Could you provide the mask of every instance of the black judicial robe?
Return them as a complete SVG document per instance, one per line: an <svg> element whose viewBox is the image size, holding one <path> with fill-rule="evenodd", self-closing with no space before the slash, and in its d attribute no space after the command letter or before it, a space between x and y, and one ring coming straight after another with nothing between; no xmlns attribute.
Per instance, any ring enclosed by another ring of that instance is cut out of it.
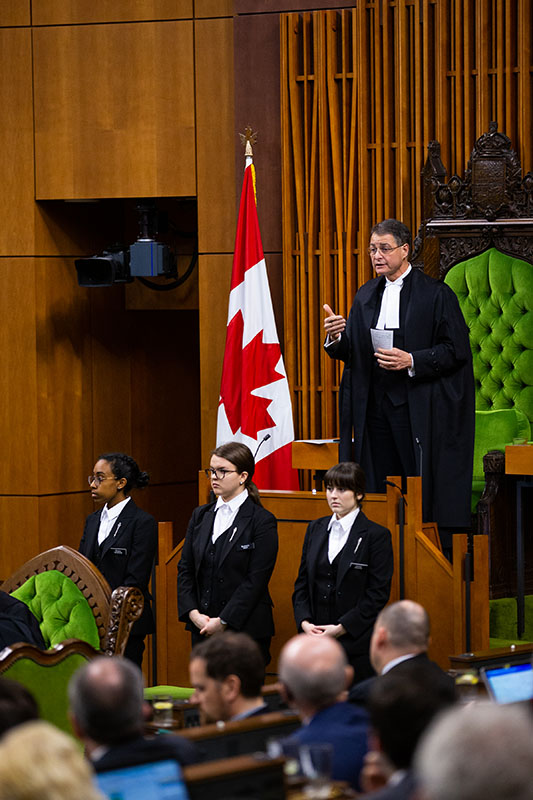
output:
<svg viewBox="0 0 533 800"><path fill-rule="evenodd" d="M407 398L413 445L423 479L423 501L424 519L448 527L468 527L470 523L470 507L474 437L474 382L468 329L455 294L447 285L415 269L405 278L400 297L401 318L404 337L404 349L413 355L416 376L408 379ZM370 395L374 358L370 332L382 299L385 278L381 276L366 282L356 294L345 330L340 339L325 349L331 357L343 360L345 364L340 393L340 409L341 431L340 460L356 460L366 472L369 491L383 491L383 487L376 487L373 471L372 456L365 433L365 423Z"/></svg>

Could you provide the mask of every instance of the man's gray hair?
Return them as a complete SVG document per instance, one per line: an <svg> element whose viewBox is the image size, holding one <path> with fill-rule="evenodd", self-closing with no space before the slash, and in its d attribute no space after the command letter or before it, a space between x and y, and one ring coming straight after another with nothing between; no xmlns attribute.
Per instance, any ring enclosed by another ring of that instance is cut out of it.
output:
<svg viewBox="0 0 533 800"><path fill-rule="evenodd" d="M393 603L382 610L378 617L376 624L385 627L388 633L388 641L393 647L401 649L427 649L430 635L430 624L428 614L421 605L412 601L405 600Z"/></svg>
<svg viewBox="0 0 533 800"><path fill-rule="evenodd" d="M68 692L71 710L84 734L100 744L111 745L143 732L143 695L144 689L142 673L138 666L125 658L100 656L92 660L77 671L69 683Z"/></svg>
<svg viewBox="0 0 533 800"><path fill-rule="evenodd" d="M478 703L470 706L456 708L440 716L430 728L420 744L415 760L415 770L422 789L430 800L533 800L533 725L529 711L519 707L504 706L488 703Z"/></svg>
<svg viewBox="0 0 533 800"><path fill-rule="evenodd" d="M284 658L280 659L279 670L279 676L281 681L288 689L297 705L303 704L311 706L318 710L328 707L337 701L339 695L346 687L346 672L347 660L343 650L339 646L339 655L335 662L327 665L320 663L311 662L304 667L300 662Z"/></svg>

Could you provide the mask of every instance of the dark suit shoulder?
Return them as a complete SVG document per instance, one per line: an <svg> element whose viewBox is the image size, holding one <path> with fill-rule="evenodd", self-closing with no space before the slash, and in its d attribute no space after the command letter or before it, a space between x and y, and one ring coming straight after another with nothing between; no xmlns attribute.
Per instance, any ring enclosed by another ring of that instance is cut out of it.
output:
<svg viewBox="0 0 533 800"><path fill-rule="evenodd" d="M359 520L359 525L364 525L369 531L377 533L381 533L390 534L389 529L385 527L380 524L375 522L367 517L361 509L358 515L354 524L355 525Z"/></svg>
<svg viewBox="0 0 533 800"><path fill-rule="evenodd" d="M201 754L197 746L176 734L163 734L152 738L140 737L128 742L124 742L110 747L104 755L93 764L95 771L100 772L145 763L170 759L175 760L183 766L189 764L195 763L201 760Z"/></svg>

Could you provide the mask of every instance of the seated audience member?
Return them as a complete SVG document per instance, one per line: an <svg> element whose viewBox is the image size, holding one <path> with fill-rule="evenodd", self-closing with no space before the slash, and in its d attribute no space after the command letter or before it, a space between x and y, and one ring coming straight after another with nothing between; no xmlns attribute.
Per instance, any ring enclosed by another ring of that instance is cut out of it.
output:
<svg viewBox="0 0 533 800"><path fill-rule="evenodd" d="M400 673L409 662L414 661L431 677L435 684L442 685L442 691L453 691L455 682L434 662L429 659L427 653L430 642L430 624L428 614L420 604L410 600L402 600L389 605L377 616L370 644L370 658L372 665L378 676L384 675L393 670ZM367 705L370 690L377 678L373 677L352 687L349 694L349 701L362 705Z"/></svg>
<svg viewBox="0 0 533 800"><path fill-rule="evenodd" d="M290 744L330 743L333 747L332 776L334 780L348 781L354 788L359 789L359 776L367 748L368 717L366 711L341 700L353 677L353 668L348 664L344 648L332 637L316 637L300 634L287 642L281 651L278 670L283 692L288 703L300 713L303 723L301 728L282 742Z"/></svg>
<svg viewBox="0 0 533 800"><path fill-rule="evenodd" d="M0 736L10 729L28 721L37 720L39 717L39 711L37 703L32 694L21 684L15 681L0 676Z"/></svg>
<svg viewBox="0 0 533 800"><path fill-rule="evenodd" d="M126 658L101 656L94 659L78 670L70 681L68 690L72 723L75 733L82 741L96 772L167 759L174 759L182 765L193 763L199 759L196 747L177 735L167 735L150 738L143 736L144 722L143 676L139 668Z"/></svg>
<svg viewBox="0 0 533 800"><path fill-rule="evenodd" d="M0 797L4 800L102 800L104 799L93 783L94 776L90 766L73 739L48 722L38 720L25 723L9 731L0 741Z"/></svg>
<svg viewBox="0 0 533 800"><path fill-rule="evenodd" d="M459 706L438 718L421 740L414 762L415 770L420 789L418 798L426 800L531 800L533 796L533 725L529 711L517 706L477 703L467 706Z"/></svg>
<svg viewBox="0 0 533 800"><path fill-rule="evenodd" d="M0 589L0 650L7 646L20 642L30 643L45 651L46 645L42 636L38 621L26 604Z"/></svg>
<svg viewBox="0 0 533 800"><path fill-rule="evenodd" d="M371 730L369 741L372 753L367 754L361 780L364 788L370 791L377 787L375 782L364 783L367 772L366 764L371 765L375 780L377 764L376 754L386 758L387 785L380 791L372 795L373 800L409 800L415 783L412 771L412 760L420 737L437 713L451 706L455 701L454 686L442 681L435 682L429 671L415 659L409 659L401 671L393 670L375 681L370 691L368 706Z"/></svg>
<svg viewBox="0 0 533 800"><path fill-rule="evenodd" d="M191 698L199 703L202 716L206 722L237 720L265 713L269 710L261 695L265 669L263 656L259 647L253 639L246 634L229 632L224 634L217 634L198 644L192 650L190 660L190 680L196 694Z"/></svg>
<svg viewBox="0 0 533 800"><path fill-rule="evenodd" d="M320 518L310 523L306 531L299 570L292 598L297 629L313 637L329 636L337 639L343 647L354 670L354 680L358 682L374 674L369 658L369 646L374 622L378 614L388 601L393 571L393 551L389 530L369 520L361 510L365 492L365 475L360 465L352 462L341 462L328 470L324 477L327 500L333 515Z"/></svg>

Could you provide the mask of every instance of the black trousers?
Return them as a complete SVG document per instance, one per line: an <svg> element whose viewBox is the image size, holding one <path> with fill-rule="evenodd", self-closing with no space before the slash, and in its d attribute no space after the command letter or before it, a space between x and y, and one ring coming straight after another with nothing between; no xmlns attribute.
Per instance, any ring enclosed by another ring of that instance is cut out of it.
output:
<svg viewBox="0 0 533 800"><path fill-rule="evenodd" d="M374 469L375 485L366 487L371 491L382 492L386 490L385 481L388 475L400 475L404 479L408 476L414 476L419 474L413 448L411 428L407 402L395 407L386 394L378 404L371 402L367 411L366 430Z"/></svg>
<svg viewBox="0 0 533 800"><path fill-rule="evenodd" d="M145 647L144 636L140 635L130 634L125 648L124 657L127 658L136 664L141 668L142 666L143 654Z"/></svg>

